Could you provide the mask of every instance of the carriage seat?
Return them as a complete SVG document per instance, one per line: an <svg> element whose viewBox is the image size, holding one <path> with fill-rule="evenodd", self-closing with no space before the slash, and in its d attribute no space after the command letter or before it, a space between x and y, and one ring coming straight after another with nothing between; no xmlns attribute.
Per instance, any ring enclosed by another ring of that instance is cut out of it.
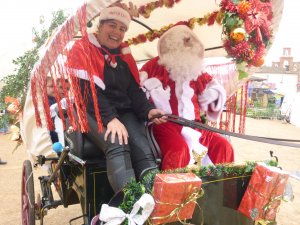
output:
<svg viewBox="0 0 300 225"><path fill-rule="evenodd" d="M83 160L95 160L101 159L101 160L105 159L105 156L101 148L94 143L88 136L89 135L85 133L81 133L81 132L76 130L70 133L66 133L67 140L66 141L67 143L71 141L73 146L70 150L72 154L73 154ZM68 118L66 116L66 124L68 128L70 126ZM90 121L92 117L88 116L88 121ZM96 124L94 123L89 123L92 124Z"/></svg>
<svg viewBox="0 0 300 225"><path fill-rule="evenodd" d="M68 134L66 134L69 139L71 140L74 147L71 149L71 153L80 158L84 160L91 160L100 159L105 160L105 156L100 146L97 146L89 136L89 135L85 133L81 133L80 131L73 131L72 133ZM160 166L161 162L161 154L160 149L157 143L153 134L152 124L147 124L145 128L146 130L146 135L148 140L154 157L157 165ZM88 114L87 118L91 126L96 126L96 124L93 118L89 115ZM66 118L66 124L68 128L68 118Z"/></svg>
<svg viewBox="0 0 300 225"><path fill-rule="evenodd" d="M105 158L103 151L90 140L86 134L82 133L79 131L73 131L72 133L68 134L67 133L68 138L72 141L73 145L73 148L71 149L71 153L80 158L83 160L106 159Z"/></svg>

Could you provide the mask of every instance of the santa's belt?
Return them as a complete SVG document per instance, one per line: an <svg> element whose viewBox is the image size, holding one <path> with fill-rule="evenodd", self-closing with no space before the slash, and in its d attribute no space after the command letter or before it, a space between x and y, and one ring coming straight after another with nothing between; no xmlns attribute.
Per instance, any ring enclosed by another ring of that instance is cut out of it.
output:
<svg viewBox="0 0 300 225"><path fill-rule="evenodd" d="M225 135L227 135L243 139L259 142L267 143L277 145L292 147L296 148L300 148L300 144L292 143L288 143L291 142L300 142L300 140L292 139L286 139L267 137L255 136L251 135L241 134L233 132L223 130L209 126L205 124L200 123L193 120L189 120L178 116L169 114L158 116L161 117L163 116L166 117L166 120L183 126L189 126L187 127L202 129Z"/></svg>

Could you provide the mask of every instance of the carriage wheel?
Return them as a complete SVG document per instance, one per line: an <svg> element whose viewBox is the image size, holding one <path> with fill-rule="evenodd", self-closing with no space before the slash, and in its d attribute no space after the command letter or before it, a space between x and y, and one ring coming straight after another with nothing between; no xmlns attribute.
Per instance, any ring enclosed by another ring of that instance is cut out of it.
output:
<svg viewBox="0 0 300 225"><path fill-rule="evenodd" d="M22 221L22 225L35 225L35 207L34 190L34 186L32 168L31 162L29 160L25 160L23 164L21 188L21 201Z"/></svg>

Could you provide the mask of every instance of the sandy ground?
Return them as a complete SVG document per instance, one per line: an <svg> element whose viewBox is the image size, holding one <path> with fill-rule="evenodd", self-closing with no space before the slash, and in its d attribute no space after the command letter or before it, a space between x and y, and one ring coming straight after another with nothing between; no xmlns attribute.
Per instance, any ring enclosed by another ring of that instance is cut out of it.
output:
<svg viewBox="0 0 300 225"><path fill-rule="evenodd" d="M9 141L10 135L0 135L0 157L9 163L6 165L0 165L0 225L16 225L21 224L20 190L22 162L28 158L23 147L13 152L15 142ZM271 145L239 139L231 138L232 143L235 149L236 161L263 160L270 157L269 151L273 151L275 155L279 158L279 163L286 171L300 171L300 149ZM300 128L297 128L292 125L281 122L283 121L269 120L256 120L247 118L246 127L246 133L254 135L294 139L300 139ZM277 218L278 225L300 225L300 182L294 179L290 179L294 192L295 199L291 202L283 202L280 207ZM80 215L80 207L78 205L67 208L60 207L50 210L44 220L44 225L62 225L69 224L69 220ZM42 170L38 169L34 170L35 188L35 193L40 192L40 188L37 182L38 175L47 174ZM78 221L71 224L82 224Z"/></svg>

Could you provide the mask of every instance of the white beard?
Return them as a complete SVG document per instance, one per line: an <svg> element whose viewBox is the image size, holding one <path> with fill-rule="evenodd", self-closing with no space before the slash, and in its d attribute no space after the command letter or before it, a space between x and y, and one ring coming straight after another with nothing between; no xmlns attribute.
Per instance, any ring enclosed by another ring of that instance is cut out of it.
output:
<svg viewBox="0 0 300 225"><path fill-rule="evenodd" d="M194 43L193 47L178 46L177 42L177 47L169 49L175 49L164 54L160 56L159 64L165 66L168 72L171 79L177 83L178 82L189 81L194 80L202 73L203 67L203 57L199 56L199 48L203 48L199 43Z"/></svg>

